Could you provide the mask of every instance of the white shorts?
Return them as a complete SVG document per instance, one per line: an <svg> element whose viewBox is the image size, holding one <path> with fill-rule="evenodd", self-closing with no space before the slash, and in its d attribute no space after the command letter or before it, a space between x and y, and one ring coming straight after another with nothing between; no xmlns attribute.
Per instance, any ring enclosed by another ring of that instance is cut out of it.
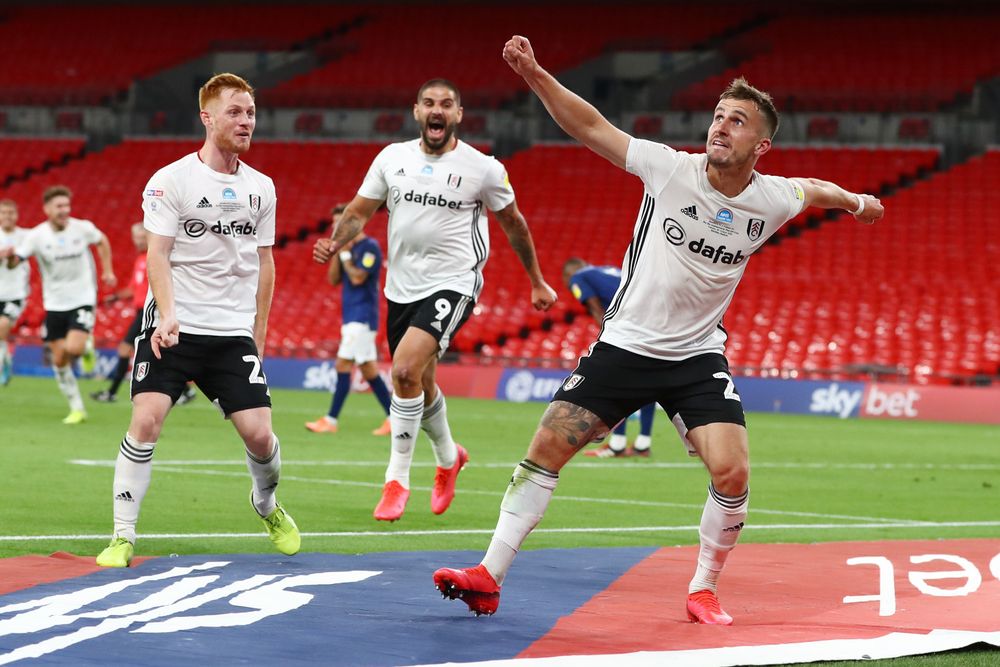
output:
<svg viewBox="0 0 1000 667"><path fill-rule="evenodd" d="M375 341L376 332L370 329L367 324L359 322L348 322L341 327L341 341L336 357L353 361L357 364L361 364L378 359Z"/></svg>

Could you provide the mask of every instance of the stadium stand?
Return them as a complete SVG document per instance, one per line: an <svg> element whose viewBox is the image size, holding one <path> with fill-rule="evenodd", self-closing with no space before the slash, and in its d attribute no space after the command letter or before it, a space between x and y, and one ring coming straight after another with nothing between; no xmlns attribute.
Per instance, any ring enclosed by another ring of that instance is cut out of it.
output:
<svg viewBox="0 0 1000 667"><path fill-rule="evenodd" d="M56 164L62 163L74 156L79 156L82 152L85 142L84 138L61 139L5 137L0 139L0 183L7 183Z"/></svg>

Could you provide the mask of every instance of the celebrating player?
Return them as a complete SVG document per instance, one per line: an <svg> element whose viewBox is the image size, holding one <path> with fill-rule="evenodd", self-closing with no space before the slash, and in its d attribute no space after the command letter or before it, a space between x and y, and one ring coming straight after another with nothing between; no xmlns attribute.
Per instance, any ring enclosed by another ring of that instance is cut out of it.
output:
<svg viewBox="0 0 1000 667"><path fill-rule="evenodd" d="M29 231L8 256L9 266L13 267L32 256L36 258L41 273L43 288L43 302L46 313L43 337L50 349L57 384L70 405L70 412L63 420L63 424L78 424L86 420L87 416L72 365L84 352L94 324L97 289L94 264L89 246L96 245L102 269L101 281L111 288L117 283L112 268L111 246L106 236L90 221L70 217L72 192L66 186L52 186L43 192L43 207L47 220Z"/></svg>
<svg viewBox="0 0 1000 667"><path fill-rule="evenodd" d="M247 466L252 480L250 500L278 551L290 555L300 550L300 535L294 521L275 500L280 475L280 449L272 427L270 394L260 365L275 277L272 249L275 237L276 196L272 180L239 159L249 149L256 120L253 90L245 80L233 74L218 74L203 85L199 93L200 113L207 140L198 152L189 154L155 173L143 192L144 225L148 241L147 262L150 286L132 374L132 417L117 457L113 489L114 533L109 545L97 558L98 566L127 567L133 555L139 509L150 482L152 453L168 413L191 379L232 423L245 444Z"/></svg>
<svg viewBox="0 0 1000 667"><path fill-rule="evenodd" d="M382 253L377 241L361 233L341 249L338 259L329 263L328 276L331 285L342 284L342 314L341 341L335 364L337 382L328 414L305 425L308 430L319 433L336 433L338 429L338 417L350 391L352 368L357 364L387 416L383 424L373 431L373 435L389 435L391 431L388 415L390 410L390 394L378 371L375 340L378 327L379 313L378 281L382 263ZM339 204L332 210L334 226L338 222L347 205Z"/></svg>
<svg viewBox="0 0 1000 667"><path fill-rule="evenodd" d="M413 114L420 130L420 138L387 146L374 160L359 191L345 211L331 238L318 240L314 248L314 260L325 263L355 237L384 201L389 209L389 263L385 291L388 302L387 333L392 359L393 395L390 410L392 448L381 499L374 511L375 519L393 521L402 517L409 495L409 473L418 429L424 429L432 443L437 466L430 505L435 515L445 512L454 497L456 476L469 458L464 448L455 444L447 421L444 396L435 381L437 360L470 314L483 286L483 269L490 251L486 209L494 214L528 274L531 285L531 301L536 309L548 309L555 300L555 293L543 279L528 226L519 211L505 170L499 161L484 155L459 139L456 134L463 115L458 87L445 79L432 79L419 88Z"/></svg>
<svg viewBox="0 0 1000 667"><path fill-rule="evenodd" d="M6 261L0 261L0 386L6 386L10 381L12 373L12 354L9 348L9 334L23 311L30 289L30 263L24 262L13 268L8 268ZM28 234L28 230L17 226L18 212L16 203L9 199L0 200L0 251L15 247Z"/></svg>
<svg viewBox="0 0 1000 667"><path fill-rule="evenodd" d="M621 271L618 267L606 266L596 267L575 256L564 262L563 273L563 280L575 298L586 307L596 322L603 323L606 312L620 285ZM611 458L628 456L626 433L626 420L623 419L614 429L607 443L599 448L586 451L584 455L600 458ZM640 408L640 434L636 439L631 450L633 456L650 457L651 433L655 415L656 403L652 402Z"/></svg>
<svg viewBox="0 0 1000 667"><path fill-rule="evenodd" d="M587 443L604 438L610 427L650 400L661 404L672 419L689 451L703 460L711 479L700 525L701 545L686 604L689 619L699 623L729 625L733 619L721 609L716 593L718 578L746 520L749 494L748 442L742 405L724 356L726 333L720 323L749 259L779 227L807 206L845 209L866 224L883 217L883 205L873 196L848 192L831 183L809 178L783 178L756 173L755 162L769 151L779 121L771 97L738 78L722 93L708 131L705 155L687 154L653 142L636 139L611 125L595 108L561 85L537 63L528 39L515 35L504 45L503 58L527 82L562 129L602 157L640 178L645 190L634 232L623 262L622 283L606 313L599 339L555 394L523 459L516 468L501 505L499 520L487 553L478 567L459 570L443 568L434 573L434 584L448 597L462 599L474 613L494 614L499 604L500 588L519 548L543 516L564 465Z"/></svg>

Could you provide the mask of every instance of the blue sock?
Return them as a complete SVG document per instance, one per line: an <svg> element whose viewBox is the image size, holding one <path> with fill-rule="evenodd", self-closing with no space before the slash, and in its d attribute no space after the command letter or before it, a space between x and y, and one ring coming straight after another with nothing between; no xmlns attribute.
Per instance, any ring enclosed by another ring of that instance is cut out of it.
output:
<svg viewBox="0 0 1000 667"><path fill-rule="evenodd" d="M656 403L651 403L642 407L640 411L640 433L643 435L650 436L655 416L656 407Z"/></svg>
<svg viewBox="0 0 1000 667"><path fill-rule="evenodd" d="M625 435L626 431L627 418L624 419L614 428L613 433L617 435Z"/></svg>
<svg viewBox="0 0 1000 667"><path fill-rule="evenodd" d="M341 410L350 390L351 378L350 373L338 373L336 386L331 405L328 415L334 419L338 418Z"/></svg>
<svg viewBox="0 0 1000 667"><path fill-rule="evenodd" d="M381 376L377 374L374 379L368 381L373 393L385 411L388 416L390 407L390 394Z"/></svg>

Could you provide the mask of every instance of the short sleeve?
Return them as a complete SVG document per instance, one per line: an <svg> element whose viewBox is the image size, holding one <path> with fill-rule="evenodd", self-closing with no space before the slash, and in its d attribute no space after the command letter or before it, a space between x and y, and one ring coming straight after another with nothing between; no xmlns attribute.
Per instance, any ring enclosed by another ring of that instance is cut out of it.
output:
<svg viewBox="0 0 1000 667"><path fill-rule="evenodd" d="M384 172L384 167L386 160L386 152L389 147L385 147L379 154L372 163L358 191L358 195L365 198L378 201L385 201L388 195L388 186Z"/></svg>
<svg viewBox="0 0 1000 667"><path fill-rule="evenodd" d="M157 172L144 188L142 199L142 208L144 212L143 224L145 229L161 236L176 237L178 232L179 220L178 208L175 202L178 201L179 195L172 186L172 180L165 176L161 172Z"/></svg>
<svg viewBox="0 0 1000 667"><path fill-rule="evenodd" d="M596 295L596 293L588 280L585 276L578 273L570 280L570 290L573 295L581 304L585 304L588 300Z"/></svg>
<svg viewBox="0 0 1000 667"><path fill-rule="evenodd" d="M501 211L515 201L515 196L506 171L502 164L497 160L490 158L490 163L485 174L481 190L481 197L489 211Z"/></svg>
<svg viewBox="0 0 1000 667"><path fill-rule="evenodd" d="M14 254L22 259L27 259L35 254L36 250L34 239L35 239L35 234L29 232L23 236L20 240L14 247Z"/></svg>
<svg viewBox="0 0 1000 667"><path fill-rule="evenodd" d="M265 191L267 193L266 200L263 204L257 220L257 247L269 247L274 245L276 236L276 213L277 199L273 181L268 180L267 187Z"/></svg>
<svg viewBox="0 0 1000 667"><path fill-rule="evenodd" d="M81 232L82 230L84 238L88 245L99 244L102 238L102 234L98 228L89 220L80 220Z"/></svg>
<svg viewBox="0 0 1000 667"><path fill-rule="evenodd" d="M666 145L632 137L630 141L626 158L626 171L640 178L648 190L653 193L657 193L663 188L673 175L681 161L681 154Z"/></svg>
<svg viewBox="0 0 1000 667"><path fill-rule="evenodd" d="M789 211L786 220L793 218L799 214L805 208L805 195L804 190L800 184L793 179L781 178L782 184L781 190L789 206Z"/></svg>

